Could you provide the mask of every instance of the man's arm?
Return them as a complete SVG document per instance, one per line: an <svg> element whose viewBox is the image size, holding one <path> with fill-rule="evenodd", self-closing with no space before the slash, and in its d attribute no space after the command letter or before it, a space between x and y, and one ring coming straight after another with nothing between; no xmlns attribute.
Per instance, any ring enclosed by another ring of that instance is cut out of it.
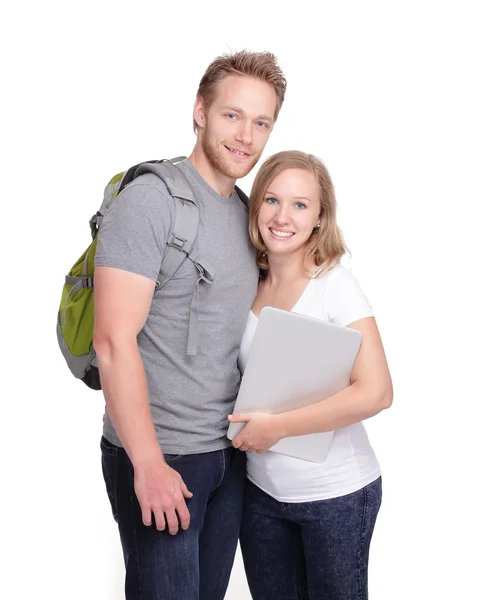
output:
<svg viewBox="0 0 479 600"><path fill-rule="evenodd" d="M146 378L136 339L147 320L156 281L131 272L99 265L95 270L95 316L94 343L107 409L116 431L134 467L135 479L135 490L140 504L145 526L152 523L151 512L155 517L156 527L160 530L165 529L165 514L170 534L178 531L177 511L183 529L188 528L190 516L183 497L192 497L180 475L165 463L156 435L151 416Z"/></svg>

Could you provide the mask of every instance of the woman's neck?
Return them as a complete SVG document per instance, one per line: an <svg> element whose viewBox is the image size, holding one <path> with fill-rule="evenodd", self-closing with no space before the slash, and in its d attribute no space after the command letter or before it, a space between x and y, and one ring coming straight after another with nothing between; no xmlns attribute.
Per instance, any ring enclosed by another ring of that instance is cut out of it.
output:
<svg viewBox="0 0 479 600"><path fill-rule="evenodd" d="M290 284L302 280L309 280L317 269L313 259L306 261L302 252L301 254L284 256L268 256L268 261L269 269L265 278L265 282L274 287L278 287Z"/></svg>

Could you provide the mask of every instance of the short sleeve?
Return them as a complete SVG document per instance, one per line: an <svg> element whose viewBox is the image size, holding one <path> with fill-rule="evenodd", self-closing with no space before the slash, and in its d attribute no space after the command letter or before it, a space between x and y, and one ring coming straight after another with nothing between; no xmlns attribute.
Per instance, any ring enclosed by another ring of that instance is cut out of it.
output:
<svg viewBox="0 0 479 600"><path fill-rule="evenodd" d="M129 185L115 200L104 218L99 231L97 248L95 258L95 266L108 266L132 272L157 281L169 233L174 216L174 206L171 197L164 191L152 184L142 182L140 177L137 182Z"/></svg>
<svg viewBox="0 0 479 600"><path fill-rule="evenodd" d="M327 281L325 294L326 312L329 321L335 324L343 326L347 326L360 319L375 316L368 300L351 271L341 266L336 266L330 273Z"/></svg>

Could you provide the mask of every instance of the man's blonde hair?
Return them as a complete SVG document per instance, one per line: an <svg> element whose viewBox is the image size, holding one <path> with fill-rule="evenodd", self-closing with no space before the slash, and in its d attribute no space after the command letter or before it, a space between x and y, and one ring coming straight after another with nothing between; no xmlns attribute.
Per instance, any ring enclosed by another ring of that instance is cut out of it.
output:
<svg viewBox="0 0 479 600"><path fill-rule="evenodd" d="M333 184L328 171L323 163L313 155L298 151L283 151L273 155L265 161L257 173L252 188L249 205L249 232L251 240L257 251L257 264L264 273L268 270L267 250L258 228L258 216L261 208L266 198L266 193L272 181L282 172L287 169L301 169L311 172L316 178L320 192L320 200L319 227L313 230L305 252L305 263L312 257L316 266L323 271L335 266L347 251L341 231L338 226L336 220L337 206Z"/></svg>
<svg viewBox="0 0 479 600"><path fill-rule="evenodd" d="M269 52L249 52L244 50L231 54L225 54L218 57L209 65L200 82L196 97L202 97L206 111L214 100L217 85L229 75L247 76L259 79L270 84L275 90L277 102L274 118L276 120L284 100L287 82L277 63L275 55ZM196 134L197 126L193 117L193 126Z"/></svg>

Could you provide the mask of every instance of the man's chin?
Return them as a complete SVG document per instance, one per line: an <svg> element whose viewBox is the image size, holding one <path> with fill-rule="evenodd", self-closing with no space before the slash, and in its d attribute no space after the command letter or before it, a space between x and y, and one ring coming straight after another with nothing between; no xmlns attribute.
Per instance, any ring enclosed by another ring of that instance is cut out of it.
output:
<svg viewBox="0 0 479 600"><path fill-rule="evenodd" d="M226 171L228 171L227 175L235 179L239 179L244 177L250 173L256 164L258 160L256 157L250 157L249 159L244 161L244 164L238 164L235 160L234 164L231 160L226 161L228 162L224 166Z"/></svg>
<svg viewBox="0 0 479 600"><path fill-rule="evenodd" d="M232 178L235 179L240 179L246 176L250 173L253 168L254 164L249 164L239 167L233 167L229 169L227 175Z"/></svg>
<svg viewBox="0 0 479 600"><path fill-rule="evenodd" d="M255 154L243 159L234 159L231 154L224 145L219 146L209 145L205 139L202 144L203 151L211 166L223 175L232 179L240 179L249 174L256 164L260 157Z"/></svg>

